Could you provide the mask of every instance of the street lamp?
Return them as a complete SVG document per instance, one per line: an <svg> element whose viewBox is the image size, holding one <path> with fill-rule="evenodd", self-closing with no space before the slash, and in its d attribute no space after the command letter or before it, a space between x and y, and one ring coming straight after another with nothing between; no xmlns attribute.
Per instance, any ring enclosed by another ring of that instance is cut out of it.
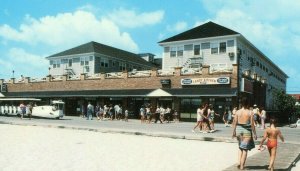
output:
<svg viewBox="0 0 300 171"><path fill-rule="evenodd" d="M50 68L49 66L48 71L49 76L50 74L51 66Z"/></svg>
<svg viewBox="0 0 300 171"><path fill-rule="evenodd" d="M14 78L14 72L16 71L12 70L12 74L13 74L12 78Z"/></svg>
<svg viewBox="0 0 300 171"><path fill-rule="evenodd" d="M250 77L254 80L258 79L257 78L257 74L256 73L252 73L254 74Z"/></svg>

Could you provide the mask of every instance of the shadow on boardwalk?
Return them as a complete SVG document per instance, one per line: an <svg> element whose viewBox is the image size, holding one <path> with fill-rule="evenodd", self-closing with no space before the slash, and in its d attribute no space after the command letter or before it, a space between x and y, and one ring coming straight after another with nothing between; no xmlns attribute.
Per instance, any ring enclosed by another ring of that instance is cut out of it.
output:
<svg viewBox="0 0 300 171"><path fill-rule="evenodd" d="M278 147L277 154L274 167L276 171L290 171L295 163L299 160L300 154L300 145L298 144L280 143ZM269 159L269 155L268 150L264 150L266 151L260 152L250 157L249 156L246 162L245 169L246 170L254 170L252 171L266 170L268 169ZM223 170L226 171L236 171L240 170L235 166L237 165L233 165Z"/></svg>

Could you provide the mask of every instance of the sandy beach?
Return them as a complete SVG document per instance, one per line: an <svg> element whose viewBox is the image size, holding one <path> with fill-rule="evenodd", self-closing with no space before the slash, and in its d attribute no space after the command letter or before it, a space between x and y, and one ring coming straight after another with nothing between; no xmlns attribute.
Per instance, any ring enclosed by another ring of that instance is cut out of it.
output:
<svg viewBox="0 0 300 171"><path fill-rule="evenodd" d="M1 139L0 144L0 162L1 170L20 170L24 171L43 170L101 170L105 171L132 170L141 171L139 170L154 171L160 170L167 171L199 170L214 171L219 171L233 164L237 161L237 143L210 142L153 137L117 134L111 134L80 130L62 129L31 126L0 125L0 135ZM258 150L251 150L249 156L258 152Z"/></svg>

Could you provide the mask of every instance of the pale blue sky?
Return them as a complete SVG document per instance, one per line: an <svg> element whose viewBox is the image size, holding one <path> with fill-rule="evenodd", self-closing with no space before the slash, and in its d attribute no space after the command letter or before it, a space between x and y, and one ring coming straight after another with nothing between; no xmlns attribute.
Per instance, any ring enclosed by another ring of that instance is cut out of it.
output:
<svg viewBox="0 0 300 171"><path fill-rule="evenodd" d="M0 13L0 78L11 78L13 69L16 77L23 75L33 77L43 77L48 74L48 62L45 57L87 42L94 41L137 53L150 52L161 58L162 49L157 42L208 21L212 21L234 30L242 34L276 64L289 76L287 87L288 93L300 93L299 77L300 69L299 65L300 53L300 17L299 13L300 1L294 0L285 1L281 0L180 0L153 0L149 1L139 0L78 0L74 1L64 0L32 0L28 1L20 0L1 0Z"/></svg>

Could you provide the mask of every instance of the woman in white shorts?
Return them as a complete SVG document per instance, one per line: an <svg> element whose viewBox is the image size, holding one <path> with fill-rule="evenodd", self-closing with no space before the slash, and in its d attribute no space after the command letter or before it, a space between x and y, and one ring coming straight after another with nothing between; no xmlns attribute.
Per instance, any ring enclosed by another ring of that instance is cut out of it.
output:
<svg viewBox="0 0 300 171"><path fill-rule="evenodd" d="M192 130L192 132L195 132L195 130L198 126L200 130L200 132L202 132L202 128L203 116L202 117L203 113L203 108L201 105L197 110L197 123Z"/></svg>

